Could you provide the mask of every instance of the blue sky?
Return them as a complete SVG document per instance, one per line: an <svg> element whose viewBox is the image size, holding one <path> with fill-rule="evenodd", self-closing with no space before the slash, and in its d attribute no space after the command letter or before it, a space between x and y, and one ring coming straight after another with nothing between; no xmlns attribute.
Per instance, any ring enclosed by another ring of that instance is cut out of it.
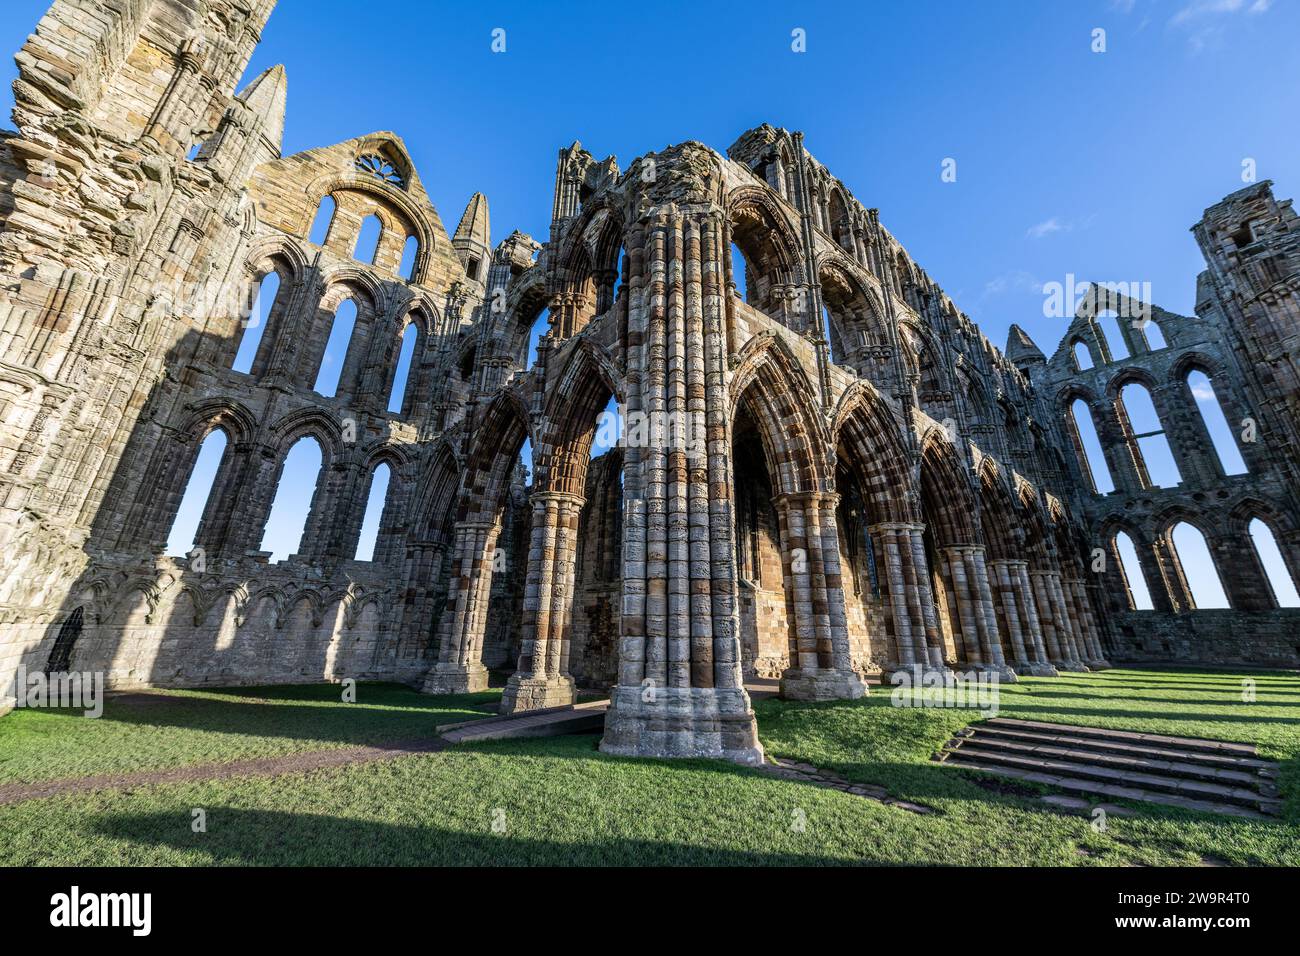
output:
<svg viewBox="0 0 1300 956"><path fill-rule="evenodd" d="M764 122L806 132L806 146L868 206L880 207L883 222L999 346L1011 322L1020 323L1049 354L1064 331L1064 320L1043 317L1041 283L1079 278L1150 283L1156 303L1189 314L1202 261L1188 230L1206 207L1242 185L1242 161L1249 158L1284 198L1300 192L1300 55L1300 5L1292 0L1103 0L1065 3L1005 2L659 4L543 3L452 4L402 0L360 10L354 0L280 0L247 76L283 62L290 78L286 154L387 128L402 135L448 230L476 190L489 197L494 241L516 228L546 238L557 149L578 139L599 158L614 153L624 169L639 154L693 138L724 151L743 130ZM46 0L6 0L0 10L0 40L16 51L47 5ZM956 182L941 181L941 163L956 159ZM493 29L505 29L506 51L492 53ZM806 32L806 53L791 51L794 29ZM1096 28L1106 30L1106 52L1092 52Z"/></svg>

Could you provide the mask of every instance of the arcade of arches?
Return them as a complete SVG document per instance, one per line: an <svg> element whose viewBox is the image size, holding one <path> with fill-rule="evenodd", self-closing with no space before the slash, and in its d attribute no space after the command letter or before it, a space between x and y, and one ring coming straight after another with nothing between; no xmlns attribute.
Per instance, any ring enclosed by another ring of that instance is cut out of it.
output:
<svg viewBox="0 0 1300 956"><path fill-rule="evenodd" d="M501 685L507 712L569 704L583 688L611 695L602 749L613 753L762 759L745 681L772 677L787 698L860 697L870 677L902 671L977 670L1007 681L1140 660L1295 666L1300 525L1296 422L1297 219L1262 183L1212 206L1194 232L1219 278L1187 318L1108 292L1080 308L1050 359L1016 326L1004 351L992 345L865 206L804 147L802 135L761 125L723 154L693 141L620 165L573 145L559 152L548 243L516 231L492 245L486 196L474 194L453 231L444 226L401 139L385 132L282 157L285 73L276 67L236 91L237 73L274 1L208 1L252 29L219 34L146 2L101 28L60 78L29 73L53 51L51 27L88 30L79 0L58 0L20 62L18 129L0 150L0 484L0 685L21 667L102 670L116 688L385 678L448 694ZM79 159L96 195L28 178L28 162L55 139ZM123 65L138 44L175 44L177 75L141 77ZM77 102L87 139L51 103ZM63 99L34 94L54 82L70 85Z"/></svg>

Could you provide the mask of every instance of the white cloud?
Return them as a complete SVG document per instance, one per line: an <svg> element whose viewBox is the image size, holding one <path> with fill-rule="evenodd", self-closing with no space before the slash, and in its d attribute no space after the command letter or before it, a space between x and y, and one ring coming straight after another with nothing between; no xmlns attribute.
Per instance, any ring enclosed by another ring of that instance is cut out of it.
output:
<svg viewBox="0 0 1300 956"><path fill-rule="evenodd" d="M1026 233L1027 237L1035 239L1041 239L1051 234L1058 232L1067 230L1069 227L1061 223L1058 217L1052 217L1029 228Z"/></svg>
<svg viewBox="0 0 1300 956"><path fill-rule="evenodd" d="M994 277L986 283L981 298L1005 294L1009 292L1026 293L1042 293L1042 282L1029 273L1022 270L1017 270Z"/></svg>
<svg viewBox="0 0 1300 956"><path fill-rule="evenodd" d="M1198 53L1222 41L1226 19L1235 15L1256 16L1268 12L1273 0L1191 0L1175 12L1168 22L1171 27L1188 31L1187 41L1193 53Z"/></svg>

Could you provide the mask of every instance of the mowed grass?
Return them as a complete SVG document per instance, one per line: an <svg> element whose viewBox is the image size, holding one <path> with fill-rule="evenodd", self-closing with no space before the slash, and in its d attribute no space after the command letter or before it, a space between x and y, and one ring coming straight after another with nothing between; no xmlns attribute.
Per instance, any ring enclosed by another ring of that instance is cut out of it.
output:
<svg viewBox="0 0 1300 956"><path fill-rule="evenodd" d="M715 761L626 760L600 755L595 736L499 742L328 770L69 795L0 807L0 862L8 864L519 864L678 864L1195 865L1207 860L1236 864L1300 866L1300 809L1297 805L1297 764L1300 759L1300 684L1294 676L1257 674L1254 703L1242 701L1242 676L1181 671L1114 671L1024 682L1001 690L1002 715L1257 742L1263 754L1283 761L1284 818L1259 822L1143 806L1134 818L1109 817L1104 833L1094 830L1088 817L1056 811L1036 800L1033 788L1003 787L930 762L930 753L976 716L969 711L895 708L885 688L863 701L808 704L767 700L756 703L761 735L769 753L806 760L849 778L884 785L895 795L933 808L924 815ZM327 704L323 694L313 709L316 724L287 739L340 743L362 717L357 705ZM385 688L392 697L374 708L397 723L457 711L443 699L425 698L403 688ZM113 725L138 743L154 741L138 731L147 718L115 722L107 716L101 722L54 717L60 727L103 722L102 736L60 743L67 764L83 746L115 751ZM159 731L227 735L230 729L175 717L159 723ZM207 761L224 747L197 743L159 748L148 759L203 753ZM240 726L253 750L287 738ZM283 690L293 699L256 707L301 706L301 689ZM194 833L191 824L196 807L206 812L207 832ZM0 719L0 754L8 755L6 721ZM411 736L408 725L388 739Z"/></svg>
<svg viewBox="0 0 1300 956"><path fill-rule="evenodd" d="M101 718L85 719L81 710L19 709L0 719L0 783L26 782L160 769L282 755L291 753L434 737L438 725L491 716L478 707L499 701L500 691L432 698L401 684L360 683L353 703L342 703L343 686L337 684L291 685L155 692L108 697Z"/></svg>

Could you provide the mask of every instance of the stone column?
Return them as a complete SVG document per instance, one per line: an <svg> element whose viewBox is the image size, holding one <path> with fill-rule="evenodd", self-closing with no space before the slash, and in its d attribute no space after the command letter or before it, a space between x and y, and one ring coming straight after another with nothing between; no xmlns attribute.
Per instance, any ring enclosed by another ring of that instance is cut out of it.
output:
<svg viewBox="0 0 1300 956"><path fill-rule="evenodd" d="M1086 671L1087 668L1083 661L1075 626L1074 615L1059 571L1051 571L1047 578L1050 588L1050 595L1053 603L1058 642L1065 660L1057 666L1062 670Z"/></svg>
<svg viewBox="0 0 1300 956"><path fill-rule="evenodd" d="M1015 682L1015 672L1007 665L1003 654L983 546L967 544L950 546L944 549L950 572L958 614L962 645L965 650L966 662L977 670L996 672L1003 681Z"/></svg>
<svg viewBox="0 0 1300 956"><path fill-rule="evenodd" d="M729 249L723 242L725 217L702 194L692 208L705 210L684 215L674 203L649 207L624 241L629 259L627 413L704 424L705 448L683 448L665 440L626 449L624 473L624 571L618 684L613 688L601 748L606 753L647 756L710 756L756 765L764 756L741 675L729 430L731 411L726 379L724 278ZM664 170L650 189L660 190L677 177Z"/></svg>
<svg viewBox="0 0 1300 956"><path fill-rule="evenodd" d="M823 700L861 697L867 692L863 680L852 670L835 513L838 495L818 492L783 495L779 500L787 530L783 560L787 566L787 587L793 594L794 619L791 623L790 666L781 676L781 696L791 699Z"/></svg>
<svg viewBox="0 0 1300 956"><path fill-rule="evenodd" d="M1027 560L1000 559L990 562L990 580L997 582L998 597L1008 629L1013 656L1012 665L1019 674L1054 677L1059 674L1049 661L1044 645L1042 630L1035 604L1033 586L1030 579Z"/></svg>
<svg viewBox="0 0 1300 956"><path fill-rule="evenodd" d="M882 558L883 588L889 596L893 625L892 658L885 667L885 672L914 669L946 671L938 622L925 554L922 525L910 523L880 523L868 529L873 540L878 542Z"/></svg>
<svg viewBox="0 0 1300 956"><path fill-rule="evenodd" d="M481 660L487 605L490 594L496 545L501 528L500 522L462 521L455 525L454 556L448 589L448 598L438 630L439 646L438 661L426 676L422 690L427 694L448 694L484 691L488 686L488 673Z"/></svg>
<svg viewBox="0 0 1300 956"><path fill-rule="evenodd" d="M1105 659L1100 637L1100 631L1086 585L1082 579L1075 577L1065 582L1076 613L1076 621L1080 647L1084 663L1092 670L1108 669L1110 665Z"/></svg>
<svg viewBox="0 0 1300 956"><path fill-rule="evenodd" d="M1064 609L1059 599L1059 575L1049 570L1037 569L1028 573L1032 583L1035 604L1042 629L1044 646L1049 660L1058 670L1080 672L1087 668L1076 658L1071 657L1068 639L1068 623L1065 619Z"/></svg>
<svg viewBox="0 0 1300 956"><path fill-rule="evenodd" d="M575 700L575 684L568 671L570 629L579 519L584 500L579 496L558 492L535 492L531 497L533 513L523 609L523 640L517 671L509 680L503 696L501 711L505 713L568 705Z"/></svg>

